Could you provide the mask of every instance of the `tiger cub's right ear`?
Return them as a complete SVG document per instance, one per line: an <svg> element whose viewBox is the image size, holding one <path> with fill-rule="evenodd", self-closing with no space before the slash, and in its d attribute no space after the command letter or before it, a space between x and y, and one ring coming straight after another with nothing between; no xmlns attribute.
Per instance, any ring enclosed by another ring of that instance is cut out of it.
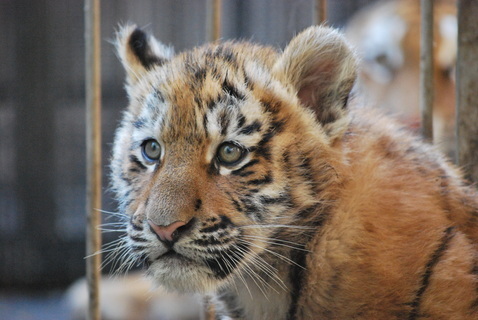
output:
<svg viewBox="0 0 478 320"><path fill-rule="evenodd" d="M149 70L156 66L161 65L172 58L174 54L174 50L158 41L151 35L147 35L145 32L134 25L126 25L128 26L121 27L116 36L116 47L117 53L127 73L127 81L128 85L133 85Z"/></svg>
<svg viewBox="0 0 478 320"><path fill-rule="evenodd" d="M358 61L354 52L341 34L332 28L321 26L311 26L293 38L275 64L272 72L284 83L290 84L295 91L302 105L314 113L318 122L322 125L326 133L333 139L339 137L346 131L349 121L347 106L348 98L356 79Z"/></svg>

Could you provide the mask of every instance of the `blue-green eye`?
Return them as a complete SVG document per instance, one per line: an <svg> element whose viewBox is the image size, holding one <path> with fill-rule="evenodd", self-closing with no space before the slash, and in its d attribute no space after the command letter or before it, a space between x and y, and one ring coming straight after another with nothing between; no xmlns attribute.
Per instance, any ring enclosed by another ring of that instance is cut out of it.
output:
<svg viewBox="0 0 478 320"><path fill-rule="evenodd" d="M233 165L239 162L239 161L243 159L246 154L246 150L243 148L231 142L223 142L219 147L217 151L217 158L221 164L226 165Z"/></svg>
<svg viewBox="0 0 478 320"><path fill-rule="evenodd" d="M153 139L148 139L150 140L145 140L142 145L142 154L145 160L152 163L152 162L156 162L160 159L161 155L161 147L158 141L157 141Z"/></svg>

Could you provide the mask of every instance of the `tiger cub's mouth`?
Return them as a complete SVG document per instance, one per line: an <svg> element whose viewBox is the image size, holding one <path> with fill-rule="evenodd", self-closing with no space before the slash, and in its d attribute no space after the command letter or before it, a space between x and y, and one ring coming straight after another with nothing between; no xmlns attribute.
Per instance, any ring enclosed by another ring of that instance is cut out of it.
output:
<svg viewBox="0 0 478 320"><path fill-rule="evenodd" d="M172 249L158 256L153 260L156 261L162 260L160 261L169 260L174 261L180 263L196 264L199 262L194 261L186 256L179 253ZM151 262L148 267L148 269L151 265Z"/></svg>
<svg viewBox="0 0 478 320"><path fill-rule="evenodd" d="M225 215L219 215L195 220L175 228L178 224L170 224L172 228L154 226L146 219L132 219L128 233L130 247L137 257L141 258L147 268L147 272L162 285L174 290L185 291L199 291L210 290L236 272L250 250L248 246L242 238L243 231ZM171 232L173 228L177 233Z"/></svg>
<svg viewBox="0 0 478 320"><path fill-rule="evenodd" d="M185 257L178 253L173 250L170 250L165 253L157 257L155 260L167 258L169 258L184 259Z"/></svg>

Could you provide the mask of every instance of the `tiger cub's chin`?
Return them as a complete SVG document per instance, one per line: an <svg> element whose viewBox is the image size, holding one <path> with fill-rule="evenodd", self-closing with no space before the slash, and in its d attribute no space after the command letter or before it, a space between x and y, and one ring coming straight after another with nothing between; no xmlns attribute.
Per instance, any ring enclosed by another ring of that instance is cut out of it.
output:
<svg viewBox="0 0 478 320"><path fill-rule="evenodd" d="M169 291L184 294L199 293L204 294L214 292L221 284L223 282L215 278L210 270L203 266L190 261L186 262L181 258L166 258L164 259L160 259L152 263L147 269L147 275L153 282Z"/></svg>

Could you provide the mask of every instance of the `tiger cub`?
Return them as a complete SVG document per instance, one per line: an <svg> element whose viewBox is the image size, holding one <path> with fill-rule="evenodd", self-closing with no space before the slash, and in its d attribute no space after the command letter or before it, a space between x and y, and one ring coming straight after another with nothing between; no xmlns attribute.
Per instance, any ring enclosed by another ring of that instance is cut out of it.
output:
<svg viewBox="0 0 478 320"><path fill-rule="evenodd" d="M151 280L172 292L215 295L217 319L478 319L478 203L476 191L465 183L459 172L431 147L392 121L367 108L354 106L348 98L357 75L357 58L338 31L325 27L310 27L295 37L282 52L246 42L213 43L176 55L172 50L134 26L126 26L118 33L117 50L126 72L126 89L130 102L115 137L111 169L112 185L119 201L120 211L131 216L127 226L129 258L144 262Z"/></svg>

